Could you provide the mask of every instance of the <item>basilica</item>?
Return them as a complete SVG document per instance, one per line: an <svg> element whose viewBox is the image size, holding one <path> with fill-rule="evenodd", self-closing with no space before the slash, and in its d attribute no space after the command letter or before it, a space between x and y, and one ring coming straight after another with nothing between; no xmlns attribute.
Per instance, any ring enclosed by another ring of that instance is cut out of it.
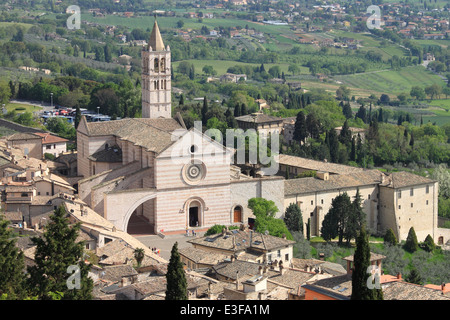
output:
<svg viewBox="0 0 450 320"><path fill-rule="evenodd" d="M171 115L171 56L170 47L165 45L161 36L156 20L148 44L142 51L142 118L128 118L105 122L89 122L83 117L77 129L77 142L78 146L77 161L78 175L83 177L78 184L80 198L99 214L113 223L118 228L126 232L130 230L131 225L147 226L147 230L153 233L161 233L208 227L218 224L227 225L247 223L252 220L252 212L247 208L248 198L261 197L274 201L279 209L279 214L283 213L284 179L276 176L263 176L255 177L241 173L240 169L232 163L233 150L216 141L195 128L187 129L180 115Z"/></svg>

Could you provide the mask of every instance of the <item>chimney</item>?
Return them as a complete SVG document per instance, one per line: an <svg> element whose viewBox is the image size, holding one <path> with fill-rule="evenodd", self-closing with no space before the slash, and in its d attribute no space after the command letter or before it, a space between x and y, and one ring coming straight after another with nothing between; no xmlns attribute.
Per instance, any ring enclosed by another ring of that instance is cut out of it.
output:
<svg viewBox="0 0 450 320"><path fill-rule="evenodd" d="M239 271L236 271L236 290L239 290Z"/></svg>
<svg viewBox="0 0 450 320"><path fill-rule="evenodd" d="M447 284L443 283L441 285L441 289L444 293L445 289L445 285Z"/></svg>
<svg viewBox="0 0 450 320"><path fill-rule="evenodd" d="M398 280L402 279L401 274L399 271L397 274L397 279L400 279Z"/></svg>
<svg viewBox="0 0 450 320"><path fill-rule="evenodd" d="M319 260L324 261L324 253L320 253L319 256Z"/></svg>

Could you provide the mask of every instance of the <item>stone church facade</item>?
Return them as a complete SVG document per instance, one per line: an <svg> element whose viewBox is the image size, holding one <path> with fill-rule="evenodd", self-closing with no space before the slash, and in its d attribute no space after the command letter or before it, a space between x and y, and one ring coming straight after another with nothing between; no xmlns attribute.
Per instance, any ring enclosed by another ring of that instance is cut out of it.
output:
<svg viewBox="0 0 450 320"><path fill-rule="evenodd" d="M123 231L127 231L131 216L139 217L144 223L148 223L154 233L209 227L218 224L226 225L248 223L251 213L247 206L248 199L252 197L262 197L275 202L280 210L279 215L283 212L283 195L284 180L279 177L268 177L252 178L243 174L231 163L232 151L195 129L187 130L181 117L171 115L170 47L164 46L156 20L148 46L142 53L143 68L142 79L142 118L124 119L105 122L89 122L83 117L77 129L78 157L78 174L84 177L78 184L80 199L84 201L93 209Z"/></svg>

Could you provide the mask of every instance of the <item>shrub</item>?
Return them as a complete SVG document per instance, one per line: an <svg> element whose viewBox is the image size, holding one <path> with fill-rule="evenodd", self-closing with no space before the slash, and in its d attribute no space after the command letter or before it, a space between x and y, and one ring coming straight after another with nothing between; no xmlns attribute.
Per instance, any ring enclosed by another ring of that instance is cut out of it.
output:
<svg viewBox="0 0 450 320"><path fill-rule="evenodd" d="M409 252L412 253L418 250L419 248L419 247L416 235L413 227L412 226L409 230L408 234L407 239L404 245L404 249Z"/></svg>
<svg viewBox="0 0 450 320"><path fill-rule="evenodd" d="M396 245L398 242L396 237L392 229L388 229L386 232L386 234L384 236L384 243L387 244L392 245Z"/></svg>

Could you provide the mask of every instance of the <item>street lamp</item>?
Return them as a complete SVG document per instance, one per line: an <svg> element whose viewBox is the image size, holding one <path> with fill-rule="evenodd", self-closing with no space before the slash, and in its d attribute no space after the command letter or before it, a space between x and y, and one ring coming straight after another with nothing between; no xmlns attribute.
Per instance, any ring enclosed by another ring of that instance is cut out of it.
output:
<svg viewBox="0 0 450 320"><path fill-rule="evenodd" d="M50 93L51 97L51 106L53 109L53 93Z"/></svg>

